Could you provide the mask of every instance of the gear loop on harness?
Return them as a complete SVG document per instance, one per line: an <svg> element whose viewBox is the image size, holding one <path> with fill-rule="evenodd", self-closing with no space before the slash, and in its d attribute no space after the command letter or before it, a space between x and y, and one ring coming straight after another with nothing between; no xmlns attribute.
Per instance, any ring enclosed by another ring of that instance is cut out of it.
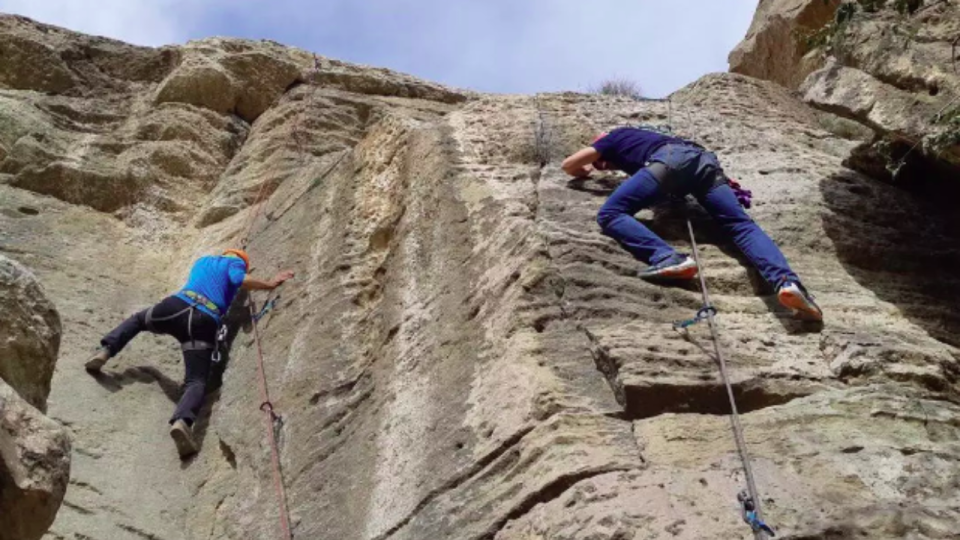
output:
<svg viewBox="0 0 960 540"><path fill-rule="evenodd" d="M220 363L222 359L222 349L227 339L229 331L229 327L225 324L221 324L217 332L213 346L214 351L211 357L212 363Z"/></svg>

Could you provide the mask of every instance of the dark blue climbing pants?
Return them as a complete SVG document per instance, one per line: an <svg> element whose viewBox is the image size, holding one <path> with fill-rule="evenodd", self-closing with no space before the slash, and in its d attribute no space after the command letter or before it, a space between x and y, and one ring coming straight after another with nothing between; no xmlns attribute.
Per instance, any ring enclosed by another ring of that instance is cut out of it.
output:
<svg viewBox="0 0 960 540"><path fill-rule="evenodd" d="M725 181L718 181L718 173L723 174L719 162L714 154L692 145L666 145L653 153L647 167L639 171L618 187L598 212L597 220L604 234L614 239L637 259L648 264L657 264L674 254L675 250L634 217L637 212L664 202L671 196L693 195L704 209L713 217L769 284L776 286L783 280L799 281L779 249L770 238L746 213L739 203L732 189ZM659 180L649 166L662 163L667 174Z"/></svg>
<svg viewBox="0 0 960 540"><path fill-rule="evenodd" d="M166 298L152 308L152 318L159 319L175 316L171 319L157 321L147 325L147 310L136 313L124 321L101 340L101 345L108 349L111 356L115 355L143 330L172 336L182 344L194 340L215 343L218 325L214 318L198 309L194 309L192 318L186 310L191 305L174 295ZM208 378L211 370L213 349L200 350L183 350L185 373L182 394L171 421L182 419L190 425L194 423L204 400Z"/></svg>

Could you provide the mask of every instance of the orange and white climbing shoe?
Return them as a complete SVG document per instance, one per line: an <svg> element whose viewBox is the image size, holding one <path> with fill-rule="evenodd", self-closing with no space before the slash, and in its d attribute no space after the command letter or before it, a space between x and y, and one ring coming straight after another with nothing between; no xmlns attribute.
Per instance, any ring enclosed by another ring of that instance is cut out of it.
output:
<svg viewBox="0 0 960 540"><path fill-rule="evenodd" d="M198 450L191 426L187 424L183 419L177 419L172 425L170 429L170 434L175 444L181 459L185 459L197 453Z"/></svg>
<svg viewBox="0 0 960 540"><path fill-rule="evenodd" d="M814 299L799 282L791 281L783 283L778 290L777 294L780 304L791 310L798 319L809 321L822 321L823 317L822 311L815 302Z"/></svg>
<svg viewBox="0 0 960 540"><path fill-rule="evenodd" d="M696 277L698 273L698 268L696 262L690 256L674 253L673 255L654 265L652 265L640 272L639 276L644 279L657 280L681 280L692 279Z"/></svg>

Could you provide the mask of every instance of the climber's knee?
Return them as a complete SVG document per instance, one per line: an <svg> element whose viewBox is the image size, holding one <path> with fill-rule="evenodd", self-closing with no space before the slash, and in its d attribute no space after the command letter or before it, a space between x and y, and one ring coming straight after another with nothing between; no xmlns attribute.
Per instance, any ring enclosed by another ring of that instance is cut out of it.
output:
<svg viewBox="0 0 960 540"><path fill-rule="evenodd" d="M622 212L604 205L597 213L596 220L603 234L610 236L609 235L609 230L615 220L622 215Z"/></svg>

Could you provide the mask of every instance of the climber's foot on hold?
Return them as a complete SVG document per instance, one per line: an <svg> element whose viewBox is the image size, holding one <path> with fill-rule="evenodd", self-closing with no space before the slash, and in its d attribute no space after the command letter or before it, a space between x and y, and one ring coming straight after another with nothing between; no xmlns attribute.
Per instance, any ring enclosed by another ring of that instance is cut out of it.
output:
<svg viewBox="0 0 960 540"><path fill-rule="evenodd" d="M778 290L777 294L780 304L791 310L798 319L806 321L822 321L823 317L822 311L815 302L814 299L799 282L788 282L783 283Z"/></svg>
<svg viewBox="0 0 960 540"><path fill-rule="evenodd" d="M666 259L643 270L638 274L641 278L649 280L687 280L696 277L698 273L697 263L689 256L676 253Z"/></svg>
<svg viewBox="0 0 960 540"><path fill-rule="evenodd" d="M172 425L170 429L170 434L175 444L181 459L185 459L197 453L198 449L194 438L191 426L181 419L177 419Z"/></svg>
<svg viewBox="0 0 960 540"><path fill-rule="evenodd" d="M110 357L110 351L105 347L101 347L97 351L90 359L88 359L84 366L86 371L93 373L99 373Z"/></svg>

